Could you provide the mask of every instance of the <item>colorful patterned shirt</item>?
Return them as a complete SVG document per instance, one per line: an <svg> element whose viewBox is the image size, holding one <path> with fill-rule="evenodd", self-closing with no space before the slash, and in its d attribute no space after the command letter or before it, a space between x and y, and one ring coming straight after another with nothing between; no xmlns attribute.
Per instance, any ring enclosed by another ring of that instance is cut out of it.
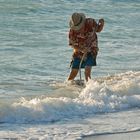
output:
<svg viewBox="0 0 140 140"><path fill-rule="evenodd" d="M74 48L74 52L73 56L76 57L80 57L80 59L83 55L82 49L87 48L88 48L89 51L95 56L97 55L98 49L98 44L97 35L95 31L95 30L97 26L97 24L94 19L90 18L87 18L85 24L84 30L83 32L77 31L70 29L69 34L69 45L73 47L71 48Z"/></svg>

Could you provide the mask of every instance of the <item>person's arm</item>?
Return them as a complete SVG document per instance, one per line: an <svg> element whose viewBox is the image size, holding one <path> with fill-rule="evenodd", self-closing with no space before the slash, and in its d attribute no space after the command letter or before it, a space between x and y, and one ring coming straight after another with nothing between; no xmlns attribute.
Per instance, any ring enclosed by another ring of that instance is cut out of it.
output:
<svg viewBox="0 0 140 140"><path fill-rule="evenodd" d="M69 39L68 37L69 41L69 46L72 47L73 45L72 32L73 31L69 30L69 37L68 35Z"/></svg>

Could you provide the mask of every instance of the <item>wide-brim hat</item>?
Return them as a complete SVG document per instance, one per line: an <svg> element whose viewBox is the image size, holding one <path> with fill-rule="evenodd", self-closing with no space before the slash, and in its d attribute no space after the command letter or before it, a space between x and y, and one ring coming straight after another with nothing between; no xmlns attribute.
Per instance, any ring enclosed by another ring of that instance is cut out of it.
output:
<svg viewBox="0 0 140 140"><path fill-rule="evenodd" d="M76 30L80 30L83 26L85 22L86 18L86 16L82 13L73 13L70 20L69 25L71 29Z"/></svg>

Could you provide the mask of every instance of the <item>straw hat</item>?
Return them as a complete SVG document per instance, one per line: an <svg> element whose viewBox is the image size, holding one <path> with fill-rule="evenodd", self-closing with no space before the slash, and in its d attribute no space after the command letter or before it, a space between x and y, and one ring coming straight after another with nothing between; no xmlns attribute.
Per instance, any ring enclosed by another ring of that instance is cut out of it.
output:
<svg viewBox="0 0 140 140"><path fill-rule="evenodd" d="M82 29L81 28L84 24L86 19L85 15L82 13L73 13L70 20L69 24L71 29L76 30Z"/></svg>

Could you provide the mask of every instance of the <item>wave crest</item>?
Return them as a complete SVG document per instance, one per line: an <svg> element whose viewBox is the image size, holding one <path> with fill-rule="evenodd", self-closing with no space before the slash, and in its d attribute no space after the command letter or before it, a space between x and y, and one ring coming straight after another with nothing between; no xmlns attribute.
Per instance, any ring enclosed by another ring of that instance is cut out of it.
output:
<svg viewBox="0 0 140 140"><path fill-rule="evenodd" d="M5 105L1 106L0 117L0 122L11 122L11 123L15 122L19 123L40 122L51 122L56 121L73 118L74 117L85 117L88 115L93 115L97 113L101 113L118 111L126 109L135 108L139 108L140 106L140 72L126 72L128 73L124 73L116 75L99 78L92 80L89 81L84 89L72 99L70 95L68 97L62 95L64 94L60 94L61 96L57 96L40 98L36 98L29 100L30 99L21 98L19 101L5 106ZM64 95L66 94L65 92Z"/></svg>

